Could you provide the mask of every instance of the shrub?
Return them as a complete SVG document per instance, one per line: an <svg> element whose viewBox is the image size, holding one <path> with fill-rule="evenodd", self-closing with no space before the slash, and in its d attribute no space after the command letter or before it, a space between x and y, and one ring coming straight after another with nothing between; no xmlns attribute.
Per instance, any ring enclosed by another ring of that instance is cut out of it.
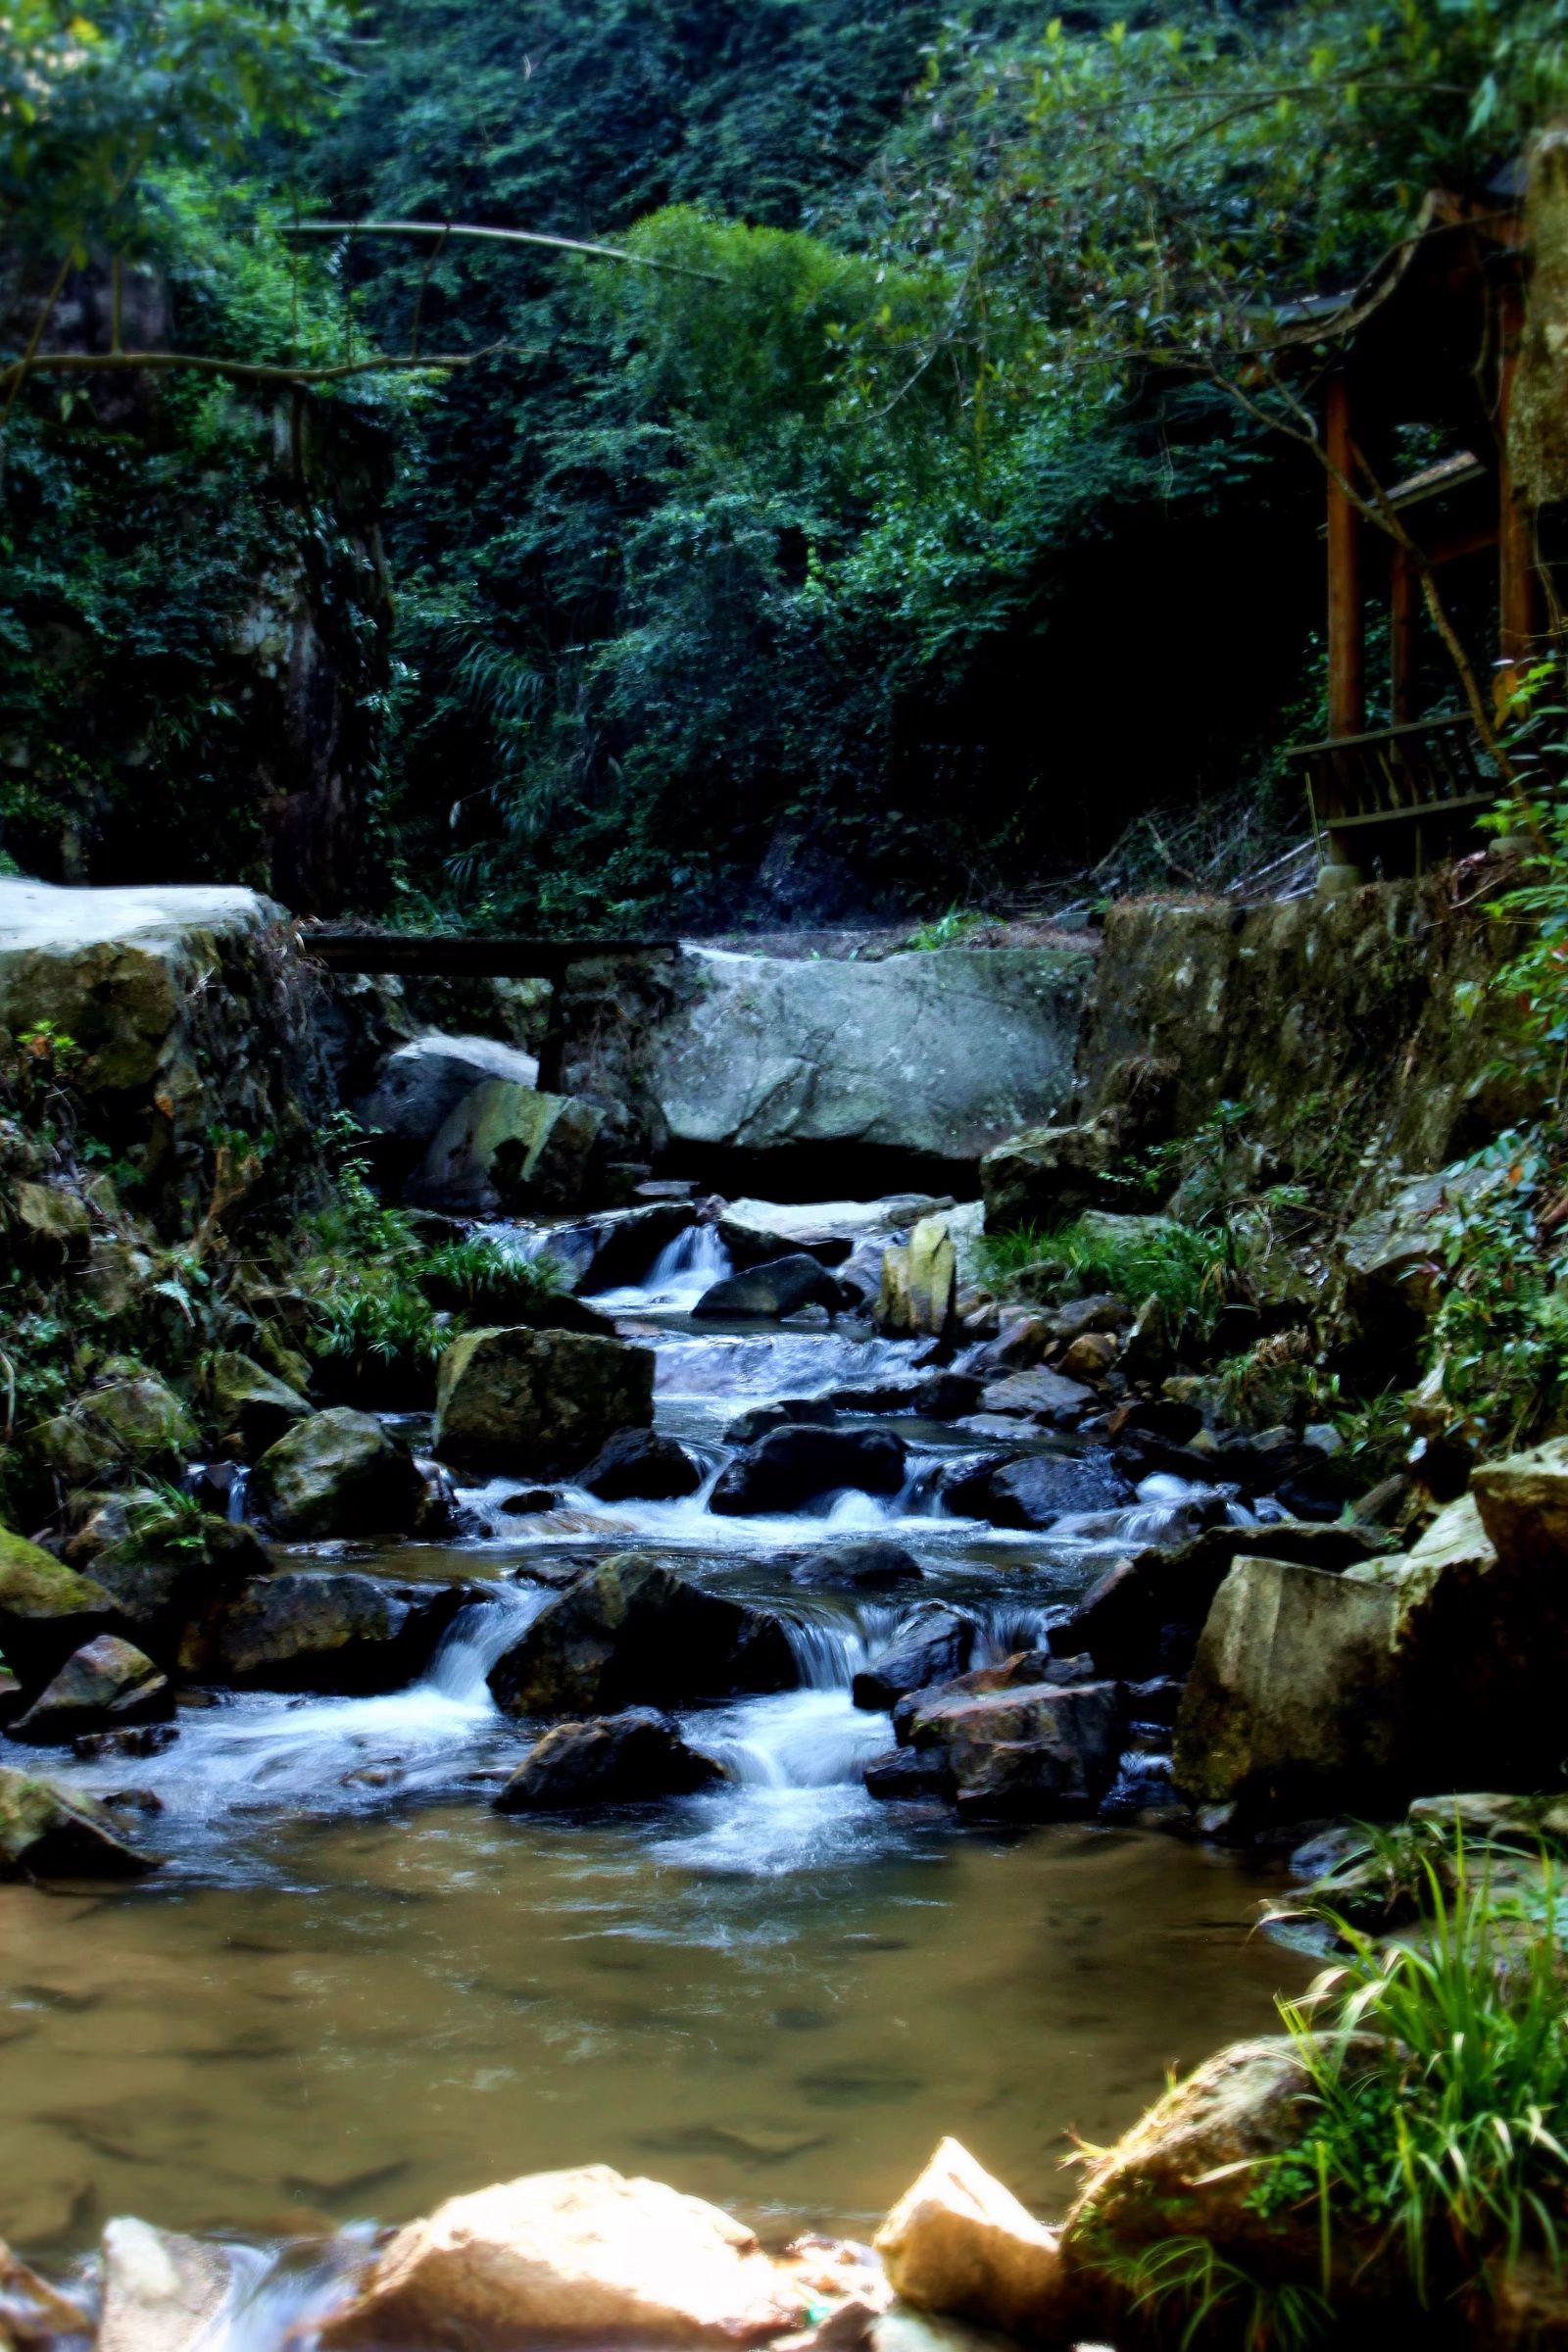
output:
<svg viewBox="0 0 1568 2352"><path fill-rule="evenodd" d="M991 1278L1002 1288L1023 1288L1025 1273L1034 1273L1030 1288L1054 1278L1081 1295L1105 1289L1138 1307L1152 1296L1164 1303L1173 1342L1188 1336L1201 1343L1213 1335L1222 1308L1237 1287L1231 1250L1226 1232L1141 1218L1120 1229L1086 1219L1045 1233L1029 1226L983 1242L983 1258Z"/></svg>
<svg viewBox="0 0 1568 2352"><path fill-rule="evenodd" d="M523 1259L485 1236L471 1236L439 1246L422 1259L416 1276L424 1294L434 1306L460 1311L475 1321L522 1320L563 1290L565 1277L559 1260L547 1254Z"/></svg>

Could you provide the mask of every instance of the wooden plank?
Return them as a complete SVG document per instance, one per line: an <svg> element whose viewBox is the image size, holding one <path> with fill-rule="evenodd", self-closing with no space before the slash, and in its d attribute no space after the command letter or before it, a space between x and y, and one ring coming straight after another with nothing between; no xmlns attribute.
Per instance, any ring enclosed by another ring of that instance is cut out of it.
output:
<svg viewBox="0 0 1568 2352"><path fill-rule="evenodd" d="M1327 532L1328 611L1328 717L1331 737L1356 737L1365 730L1364 621L1361 572L1361 518L1342 483L1352 480L1356 465L1352 438L1348 387L1343 372L1330 378L1327 395L1326 451L1329 462Z"/></svg>

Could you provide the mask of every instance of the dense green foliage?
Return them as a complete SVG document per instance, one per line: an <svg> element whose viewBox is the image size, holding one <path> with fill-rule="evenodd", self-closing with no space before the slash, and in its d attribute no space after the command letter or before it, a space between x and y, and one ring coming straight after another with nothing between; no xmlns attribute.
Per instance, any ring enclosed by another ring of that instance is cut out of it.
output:
<svg viewBox="0 0 1568 2352"><path fill-rule="evenodd" d="M343 640L333 656L368 714L355 789L387 779L381 850L404 912L544 921L941 909L1080 860L1150 798L1280 789L1280 743L1316 714L1319 468L1297 439L1296 380L1235 363L1268 301L1347 285L1404 230L1436 176L1480 185L1562 86L1562 0L1308 0L1249 12L1202 0L1080 7L1051 24L1010 0L953 21L927 0L877 12L860 0L605 0L474 10L460 0L366 0L347 34L330 0L170 0L150 11L99 0L75 56L55 0L27 0L29 89L0 81L11 347L21 345L64 242L88 329L112 253L142 266L148 307L171 309L180 347L294 365L418 348L488 355L393 406L404 462L386 531L399 603L393 701L362 638L378 624L331 504L272 478L261 400L207 377L143 387L34 375L9 420L0 623L9 655L0 849L55 869L136 866L134 817L157 809L141 850L186 871L260 871L279 778L245 770L269 581L292 563ZM493 224L619 241L630 263L368 236L292 251L283 229L294 212ZM324 397L387 407L362 380Z"/></svg>

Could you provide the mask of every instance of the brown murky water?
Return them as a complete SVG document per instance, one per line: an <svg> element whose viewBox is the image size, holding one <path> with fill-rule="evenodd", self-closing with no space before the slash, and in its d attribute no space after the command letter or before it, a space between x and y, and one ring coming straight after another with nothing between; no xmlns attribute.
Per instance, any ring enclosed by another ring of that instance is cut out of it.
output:
<svg viewBox="0 0 1568 2352"><path fill-rule="evenodd" d="M128 2209L179 2228L270 2235L320 2219L408 2218L445 2194L534 2169L597 2159L663 2178L760 2219L865 2230L946 2131L958 2134L1030 2203L1048 2212L1065 2197L1064 2134L1114 2134L1160 2086L1167 2065L1195 2061L1227 2036L1269 2025L1273 1992L1303 1981L1299 1958L1247 1933L1259 1889L1227 1859L1146 1833L1053 1829L996 1841L916 1829L851 1868L843 1856L786 1877L730 1876L662 1853L657 1834L526 1828L470 1806L279 1832L271 1846L282 1884L164 1886L90 1898L0 1888L0 2211L12 2241L40 2253L88 2244L107 2214Z"/></svg>

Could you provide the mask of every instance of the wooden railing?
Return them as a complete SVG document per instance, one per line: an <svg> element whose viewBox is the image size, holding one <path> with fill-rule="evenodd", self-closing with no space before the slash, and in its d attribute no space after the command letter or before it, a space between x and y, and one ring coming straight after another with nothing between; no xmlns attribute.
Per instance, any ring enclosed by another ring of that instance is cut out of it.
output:
<svg viewBox="0 0 1568 2352"><path fill-rule="evenodd" d="M1305 773L1314 820L1320 832L1339 832L1427 820L1471 822L1481 810L1495 804L1502 790L1501 780L1469 716L1451 715L1391 727L1352 737L1292 747L1286 756Z"/></svg>

